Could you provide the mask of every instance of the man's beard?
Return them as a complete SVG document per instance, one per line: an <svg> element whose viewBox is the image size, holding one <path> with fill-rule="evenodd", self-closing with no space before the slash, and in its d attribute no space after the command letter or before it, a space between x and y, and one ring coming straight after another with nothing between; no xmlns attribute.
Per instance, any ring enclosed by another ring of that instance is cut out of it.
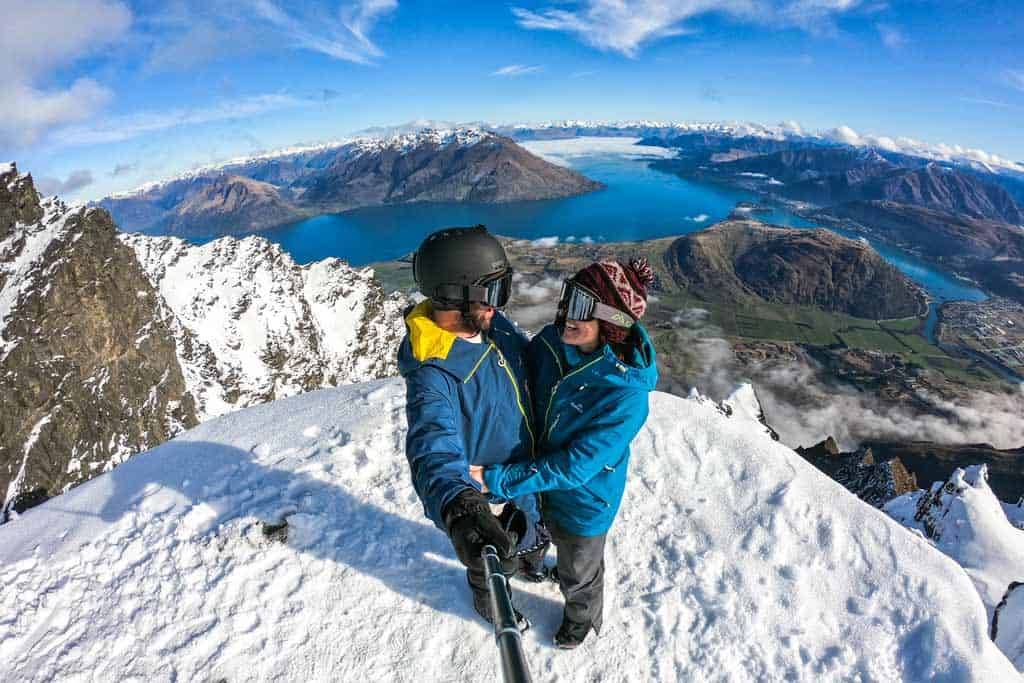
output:
<svg viewBox="0 0 1024 683"><path fill-rule="evenodd" d="M462 317L463 321L466 326L475 333L488 332L491 326L491 322L484 311L479 311L475 312L463 312Z"/></svg>

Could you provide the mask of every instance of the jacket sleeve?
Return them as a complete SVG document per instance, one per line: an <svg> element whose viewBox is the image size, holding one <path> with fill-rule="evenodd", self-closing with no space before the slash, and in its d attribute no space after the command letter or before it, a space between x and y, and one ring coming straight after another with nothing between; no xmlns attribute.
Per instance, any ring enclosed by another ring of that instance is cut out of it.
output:
<svg viewBox="0 0 1024 683"><path fill-rule="evenodd" d="M460 413L456 408L454 380L442 370L429 366L424 366L406 375L407 400L406 409L408 428L406 440L406 453L414 487L424 507L426 516L439 528L446 531L442 514L445 506L463 489L473 487L468 475L468 461L462 446Z"/></svg>
<svg viewBox="0 0 1024 683"><path fill-rule="evenodd" d="M614 408L593 421L583 430L574 436L567 447L547 453L532 462L512 463L486 468L484 479L492 494L507 498L551 490L570 490L585 484L603 469L617 461L644 424L648 414L648 395L646 391L629 392Z"/></svg>

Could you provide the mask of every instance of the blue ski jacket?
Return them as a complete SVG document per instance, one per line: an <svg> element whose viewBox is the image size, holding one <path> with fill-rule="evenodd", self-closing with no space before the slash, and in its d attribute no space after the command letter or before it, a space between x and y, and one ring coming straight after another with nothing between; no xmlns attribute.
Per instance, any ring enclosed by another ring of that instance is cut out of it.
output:
<svg viewBox="0 0 1024 683"><path fill-rule="evenodd" d="M398 351L399 371L406 381L407 397L406 411L408 426L406 450L414 487L424 507L425 514L438 528L445 530L442 513L445 506L461 491L469 487L479 490L480 486L469 476L468 465L489 465L513 462L530 462L535 451L530 398L527 387L526 351L529 340L499 312L494 315L490 329L481 344L470 343L437 326L431 318L431 304L428 299L415 307L406 315L407 334ZM491 495L492 502L512 501L525 512L529 523L527 537L520 540L520 548L535 543L534 527L540 516L536 495L528 493L505 497Z"/></svg>
<svg viewBox="0 0 1024 683"><path fill-rule="evenodd" d="M536 427L540 440L540 453L536 460L511 463L485 468L484 480L491 493L504 498L542 491L543 517L579 536L596 536L607 532L616 516L624 491L630 451L629 446L648 416L648 393L654 389L658 378L655 351L644 328L637 323L636 328L642 342L627 362L619 361L608 344L585 356L574 346L563 344L554 325L547 326L530 342L528 361L535 394Z"/></svg>

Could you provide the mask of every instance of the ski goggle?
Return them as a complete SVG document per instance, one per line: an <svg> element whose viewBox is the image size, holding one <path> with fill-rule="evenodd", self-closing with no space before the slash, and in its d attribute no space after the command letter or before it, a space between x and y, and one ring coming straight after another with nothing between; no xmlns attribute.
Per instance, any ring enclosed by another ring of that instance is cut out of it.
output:
<svg viewBox="0 0 1024 683"><path fill-rule="evenodd" d="M434 298L451 301L460 301L477 302L496 308L500 308L506 305L510 297L513 271L510 267L502 272L482 279L475 284L466 286L454 284L441 284L435 290Z"/></svg>
<svg viewBox="0 0 1024 683"><path fill-rule="evenodd" d="M590 321L595 319L604 321L623 328L630 328L635 322L631 316L619 310L600 301L599 297L581 284L570 279L563 282L556 317L556 324L560 326L565 324L566 320Z"/></svg>

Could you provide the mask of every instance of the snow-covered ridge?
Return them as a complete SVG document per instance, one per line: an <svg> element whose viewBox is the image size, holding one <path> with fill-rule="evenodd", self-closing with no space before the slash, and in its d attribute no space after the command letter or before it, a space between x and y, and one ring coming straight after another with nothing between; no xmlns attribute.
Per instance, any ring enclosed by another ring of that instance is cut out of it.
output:
<svg viewBox="0 0 1024 683"><path fill-rule="evenodd" d="M965 469L957 468L948 482L935 482L929 491L919 491L899 497L886 504L885 510L895 518L933 541L936 547L962 565L974 583L991 616L1012 581L1024 581L1024 530L1016 528L1007 517L1006 511L989 486L986 465L977 465Z"/></svg>
<svg viewBox="0 0 1024 683"><path fill-rule="evenodd" d="M450 129L425 129L415 132L406 132L383 137L367 136L350 138L303 146L293 146L236 158L192 169L163 180L149 182L131 190L111 194L101 199L125 199L145 194L176 182L226 172L243 170L247 166L273 160L312 155L335 150L356 156L390 149L405 153L426 144L471 146L493 136L493 132L471 127L457 127Z"/></svg>
<svg viewBox="0 0 1024 683"><path fill-rule="evenodd" d="M444 535L426 521L410 484L404 450L404 387L398 378L305 394L212 420L0 528L0 612L5 618L0 641L0 680L68 680L494 680L500 677L492 633L474 614L463 574ZM648 422L636 439L623 509L609 539L605 622L602 634L574 652L558 651L550 643L561 617L561 598L555 586L513 583L517 604L535 623L523 638L527 657L538 680L798 680L1013 681L1018 674L988 638L986 612L963 571L950 559L832 482L737 411L729 418L713 402L654 393ZM752 408L748 395L733 402Z"/></svg>
<svg viewBox="0 0 1024 683"><path fill-rule="evenodd" d="M811 140L857 147L872 147L933 160L964 163L987 172L998 174L1001 169L1024 173L1024 165L980 149L942 143L930 143L907 137L857 133L847 125L820 131L807 130L797 122L789 121L773 126L750 122L683 122L650 120L612 121L564 120L535 123L517 123L506 126L512 130L593 129L651 129L670 130L678 134L700 133L732 137L757 137L778 140Z"/></svg>
<svg viewBox="0 0 1024 683"><path fill-rule="evenodd" d="M133 249L150 282L162 297L188 388L196 401L200 421L249 405L296 394L314 388L368 380L395 373L395 352L404 330L400 314L407 301L398 294L385 297L370 268L356 269L333 257L300 267L280 246L260 237L222 238L198 247L177 238L122 234L118 237Z"/></svg>

